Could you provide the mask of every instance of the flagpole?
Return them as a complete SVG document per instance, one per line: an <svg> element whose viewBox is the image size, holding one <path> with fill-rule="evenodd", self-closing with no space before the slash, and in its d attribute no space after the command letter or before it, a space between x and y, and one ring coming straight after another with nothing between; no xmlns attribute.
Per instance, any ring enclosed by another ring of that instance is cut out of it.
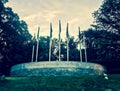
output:
<svg viewBox="0 0 120 91"><path fill-rule="evenodd" d="M51 49L52 45L51 47L52 43L52 40L50 39L49 51L49 61L51 61Z"/></svg>
<svg viewBox="0 0 120 91"><path fill-rule="evenodd" d="M84 35L84 40L85 52L85 62L87 62L87 53L85 40L85 36Z"/></svg>
<svg viewBox="0 0 120 91"><path fill-rule="evenodd" d="M78 27L79 33L79 39L80 51L80 62L82 62L82 55L81 44L81 40L80 35L81 37L80 28L81 27Z"/></svg>
<svg viewBox="0 0 120 91"><path fill-rule="evenodd" d="M59 40L59 62L61 59L61 55L60 57L61 51L61 45Z"/></svg>
<svg viewBox="0 0 120 91"><path fill-rule="evenodd" d="M34 46L35 38L35 33L34 36L32 40L33 44L32 51L32 55L31 62L33 62L34 58L34 54L35 44Z"/></svg>
<svg viewBox="0 0 120 91"><path fill-rule="evenodd" d="M68 26L68 22L67 24L66 31L67 43L67 61L69 61L69 39Z"/></svg>
<svg viewBox="0 0 120 91"><path fill-rule="evenodd" d="M37 43L36 54L36 63L38 59L38 54L39 42L39 35L40 27L38 27L37 39Z"/></svg>
<svg viewBox="0 0 120 91"><path fill-rule="evenodd" d="M61 43L60 45L61 39L61 34L60 36L61 32L61 21L59 19L59 61L61 61L61 55L60 57L61 53Z"/></svg>
<svg viewBox="0 0 120 91"><path fill-rule="evenodd" d="M32 57L31 62L33 62L34 58L34 48L35 46L33 44L32 53Z"/></svg>
<svg viewBox="0 0 120 91"><path fill-rule="evenodd" d="M37 40L37 44L36 53L36 63L38 59L38 50L39 44L39 40Z"/></svg>
<svg viewBox="0 0 120 91"><path fill-rule="evenodd" d="M67 61L69 61L69 40L67 38Z"/></svg>
<svg viewBox="0 0 120 91"><path fill-rule="evenodd" d="M50 38L49 51L49 61L51 61L51 54L52 42L52 23L50 23Z"/></svg>
<svg viewBox="0 0 120 91"><path fill-rule="evenodd" d="M81 44L81 40L80 42L80 60L82 63L82 55Z"/></svg>

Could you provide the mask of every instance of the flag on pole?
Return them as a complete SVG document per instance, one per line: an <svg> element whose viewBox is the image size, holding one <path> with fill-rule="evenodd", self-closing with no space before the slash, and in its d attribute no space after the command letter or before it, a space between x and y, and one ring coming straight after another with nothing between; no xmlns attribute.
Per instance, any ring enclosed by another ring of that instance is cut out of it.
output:
<svg viewBox="0 0 120 91"><path fill-rule="evenodd" d="M38 27L37 38L38 41L39 39L39 37L40 27Z"/></svg>
<svg viewBox="0 0 120 91"><path fill-rule="evenodd" d="M82 55L81 42L81 36L80 27L78 27L79 36L78 34L79 39L80 51L80 60L82 63Z"/></svg>
<svg viewBox="0 0 120 91"><path fill-rule="evenodd" d="M67 22L66 33L66 37L69 41L69 33L68 28L68 24Z"/></svg>
<svg viewBox="0 0 120 91"><path fill-rule="evenodd" d="M38 27L37 39L37 43L36 52L36 63L38 59L38 55L39 43L39 37L40 27Z"/></svg>
<svg viewBox="0 0 120 91"><path fill-rule="evenodd" d="M52 27L52 23L50 23L50 38L49 51L49 61L51 61L51 53L52 41L52 30L53 32Z"/></svg>
<svg viewBox="0 0 120 91"><path fill-rule="evenodd" d="M79 40L81 40L81 36L80 27L78 27L79 36L78 34Z"/></svg>
<svg viewBox="0 0 120 91"><path fill-rule="evenodd" d="M52 23L50 23L50 40L52 38L52 34L53 30L52 29Z"/></svg>
<svg viewBox="0 0 120 91"><path fill-rule="evenodd" d="M61 21L59 19L59 41L61 41Z"/></svg>
<svg viewBox="0 0 120 91"><path fill-rule="evenodd" d="M59 19L59 36L58 34L59 40L59 62L61 59L61 55L60 57L61 53L61 43L60 45L61 39L61 21Z"/></svg>
<svg viewBox="0 0 120 91"><path fill-rule="evenodd" d="M67 61L69 61L69 33L68 28L68 24L67 22L66 32L67 44Z"/></svg>

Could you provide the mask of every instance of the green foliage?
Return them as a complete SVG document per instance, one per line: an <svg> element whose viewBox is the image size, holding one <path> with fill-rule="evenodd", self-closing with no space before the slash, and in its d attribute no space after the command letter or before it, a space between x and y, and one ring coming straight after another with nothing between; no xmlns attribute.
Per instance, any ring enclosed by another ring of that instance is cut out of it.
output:
<svg viewBox="0 0 120 91"><path fill-rule="evenodd" d="M95 12L94 11L94 16L97 26L96 25L97 28L105 30L110 31L113 33L120 34L120 1L118 0L104 0L104 1L101 7Z"/></svg>
<svg viewBox="0 0 120 91"><path fill-rule="evenodd" d="M98 61L119 61L120 57L120 53L119 55L120 49L120 1L118 0L104 0L103 3L99 9L93 13L95 19L95 23L93 25L93 29L87 29L89 30L85 32L85 34L87 38L86 43L87 41L87 49L88 51L89 60ZM91 58L89 53L91 53L91 51L93 55ZM93 58L94 55L95 58Z"/></svg>
<svg viewBox="0 0 120 91"><path fill-rule="evenodd" d="M89 30L85 32L86 38L86 43L89 51L91 50L94 56L96 56L96 60L99 61L111 61L118 60L119 58L119 54L117 49L118 45L116 45L116 38L117 34L115 37L115 34L108 32L104 30L101 30L101 31L89 29ZM88 52L88 55L90 55L89 53L91 52Z"/></svg>
<svg viewBox="0 0 120 91"><path fill-rule="evenodd" d="M74 37L70 37L69 42L69 50L70 60L75 61L79 61L79 51L77 47L78 47L78 43L77 40L74 39Z"/></svg>
<svg viewBox="0 0 120 91"><path fill-rule="evenodd" d="M38 61L48 61L49 53L49 45L50 41L49 37L40 37L39 44L39 50L38 57ZM79 53L77 48L78 44L77 44L75 39L73 38L75 37L70 37L69 40L69 48L70 52L69 50L70 55L69 53L70 59L71 60L77 61L79 57L78 55ZM53 39L52 40L52 48L51 53L52 51L51 56L51 60L54 61L58 60L59 58L59 44L58 46L59 40L55 38ZM67 59L67 49L66 40L65 42L61 40L61 59L62 61L66 61Z"/></svg>
<svg viewBox="0 0 120 91"><path fill-rule="evenodd" d="M5 80L1 82L0 80L0 91L40 91L38 90L43 91L91 91L89 90L94 91L107 91L107 89L111 89L111 91L119 91L120 89L120 75L108 75L109 79L109 80L104 79L102 76L88 76L72 77L66 77L68 76L63 77L59 76L61 77L51 77L53 76L49 77L6 77L6 80Z"/></svg>
<svg viewBox="0 0 120 91"><path fill-rule="evenodd" d="M0 52L1 56L3 56L0 60L0 74L2 70L2 73L7 74L5 73L9 72L9 70L12 64L13 66L14 64L24 62L21 60L26 60L25 56L26 57L30 57L27 54L29 53L25 53L24 50L26 50L27 52L28 43L31 38L31 36L28 31L27 26L27 24L23 21L20 20L18 15L12 11L13 10L9 7L5 7L4 4L8 1L6 0L1 0L0 3L0 48L1 48Z"/></svg>
<svg viewBox="0 0 120 91"><path fill-rule="evenodd" d="M40 37L39 46L39 56L38 54L39 59L38 57L39 61L48 61L49 49L49 37L44 38L46 37Z"/></svg>

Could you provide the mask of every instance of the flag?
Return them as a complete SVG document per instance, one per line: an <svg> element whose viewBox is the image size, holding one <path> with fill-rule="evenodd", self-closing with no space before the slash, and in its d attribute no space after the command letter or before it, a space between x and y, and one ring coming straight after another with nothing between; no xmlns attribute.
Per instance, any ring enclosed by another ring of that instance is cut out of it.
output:
<svg viewBox="0 0 120 91"><path fill-rule="evenodd" d="M39 39L39 37L40 27L38 27L37 38L38 41Z"/></svg>
<svg viewBox="0 0 120 91"><path fill-rule="evenodd" d="M32 39L33 45L35 45L36 41L35 34L34 32L34 35Z"/></svg>
<svg viewBox="0 0 120 91"><path fill-rule="evenodd" d="M66 33L66 38L69 39L69 33L68 28L68 24L67 22Z"/></svg>
<svg viewBox="0 0 120 91"><path fill-rule="evenodd" d="M50 23L50 38L52 38L52 30L53 32L52 27L52 23Z"/></svg>
<svg viewBox="0 0 120 91"><path fill-rule="evenodd" d="M79 36L78 34L79 39L81 39L81 35L80 28L79 26L78 28Z"/></svg>
<svg viewBox="0 0 120 91"><path fill-rule="evenodd" d="M59 19L59 41L62 39L60 38L61 36L61 21Z"/></svg>

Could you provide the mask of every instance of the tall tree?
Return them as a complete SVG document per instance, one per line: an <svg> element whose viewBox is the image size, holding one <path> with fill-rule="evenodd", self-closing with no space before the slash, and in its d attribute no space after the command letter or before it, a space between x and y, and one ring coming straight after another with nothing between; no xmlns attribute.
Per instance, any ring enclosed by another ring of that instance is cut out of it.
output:
<svg viewBox="0 0 120 91"><path fill-rule="evenodd" d="M107 30L97 31L99 30L90 29L89 30L85 32L86 40L87 47L88 51L89 60L94 61L92 60L97 61L113 61L119 59L119 56L116 55L120 55L115 51L117 51L116 48L117 46L114 42L115 39L114 34L111 33L106 31ZM92 56L91 54L92 52Z"/></svg>
<svg viewBox="0 0 120 91"><path fill-rule="evenodd" d="M27 48L29 41L31 38L31 36L28 31L27 24L23 21L20 20L18 15L12 11L13 10L9 7L5 7L4 4L9 0L0 0L0 48L1 48L0 52L3 57L4 58L0 59L0 68L1 66L4 70L5 73L5 70L10 69L11 65L13 65L17 63L21 63L24 59L25 62L27 59L25 56L29 53L24 52L24 50L28 50Z"/></svg>
<svg viewBox="0 0 120 91"><path fill-rule="evenodd" d="M95 24L97 30L101 30L103 31L102 33L105 39L104 40L108 39L106 40L108 41L104 41L110 45L105 45L107 44L103 45L109 47L109 51L108 52L106 48L106 50L108 53L108 54L113 56L115 53L116 57L116 59L117 61L120 57L120 53L119 55L120 49L120 0L104 0L103 4L101 6L98 10L94 12L94 16L96 24L96 26Z"/></svg>
<svg viewBox="0 0 120 91"><path fill-rule="evenodd" d="M97 24L97 28L109 31L113 33L119 34L120 36L120 0L104 0L103 4L101 6L98 10L94 12L94 16L96 24Z"/></svg>

